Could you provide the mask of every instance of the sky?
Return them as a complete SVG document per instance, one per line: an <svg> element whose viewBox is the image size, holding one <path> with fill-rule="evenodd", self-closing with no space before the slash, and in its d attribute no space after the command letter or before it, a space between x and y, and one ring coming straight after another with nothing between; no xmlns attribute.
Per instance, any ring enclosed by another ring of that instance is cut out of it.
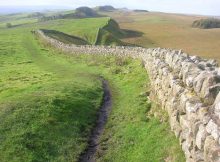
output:
<svg viewBox="0 0 220 162"><path fill-rule="evenodd" d="M0 0L0 8L8 7L6 8L17 6L23 7L26 6L26 8L32 6L32 7L47 6L56 6L57 10L59 8L69 8L67 9L75 8L81 6L86 6L93 7L101 5L112 5L117 8L123 8L125 7L131 9L144 9L152 11L168 12L173 13L185 13L192 14L211 15L215 15L220 16L220 0Z"/></svg>

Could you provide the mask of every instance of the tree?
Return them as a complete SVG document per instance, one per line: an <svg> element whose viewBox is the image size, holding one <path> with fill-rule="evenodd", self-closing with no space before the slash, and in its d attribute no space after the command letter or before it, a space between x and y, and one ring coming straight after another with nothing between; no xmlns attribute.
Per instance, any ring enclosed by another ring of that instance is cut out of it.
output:
<svg viewBox="0 0 220 162"><path fill-rule="evenodd" d="M11 23L7 23L6 26L7 28L11 28L12 26L12 24Z"/></svg>

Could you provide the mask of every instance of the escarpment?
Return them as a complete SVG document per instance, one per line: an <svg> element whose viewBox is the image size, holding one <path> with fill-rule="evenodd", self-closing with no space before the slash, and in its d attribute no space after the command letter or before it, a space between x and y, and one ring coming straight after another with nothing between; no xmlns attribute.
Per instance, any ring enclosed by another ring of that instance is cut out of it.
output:
<svg viewBox="0 0 220 162"><path fill-rule="evenodd" d="M154 97L161 105L161 107L167 111L169 115L171 129L179 139L182 148L188 162L220 162L220 78L220 69L218 66L216 61L203 59L196 56L190 56L183 52L174 50L157 48L153 49L147 49L139 47L119 47L99 46L83 45L81 46L65 44L49 37L45 35L42 31L39 30L35 32L38 36L49 44L65 52L76 54L110 55L113 55L121 57L128 56L134 58L142 59L151 81L152 93Z"/></svg>

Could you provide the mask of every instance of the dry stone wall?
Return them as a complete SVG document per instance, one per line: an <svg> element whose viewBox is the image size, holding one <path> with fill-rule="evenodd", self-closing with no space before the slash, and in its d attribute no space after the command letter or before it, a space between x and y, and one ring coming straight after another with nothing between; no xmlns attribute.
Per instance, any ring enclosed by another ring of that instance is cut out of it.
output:
<svg viewBox="0 0 220 162"><path fill-rule="evenodd" d="M48 43L57 48L66 52L76 54L112 55L121 56L119 57L129 56L129 57L142 59L151 81L152 93L156 96L162 107L164 109L168 112L170 121L171 129L179 139L182 148L185 154L187 162L220 162L220 81L220 69L216 61L203 59L196 56L190 56L180 50L180 51L159 48L151 49L147 49L139 47L117 47L95 46L80 46L64 44L54 39L48 37L40 30L35 32Z"/></svg>

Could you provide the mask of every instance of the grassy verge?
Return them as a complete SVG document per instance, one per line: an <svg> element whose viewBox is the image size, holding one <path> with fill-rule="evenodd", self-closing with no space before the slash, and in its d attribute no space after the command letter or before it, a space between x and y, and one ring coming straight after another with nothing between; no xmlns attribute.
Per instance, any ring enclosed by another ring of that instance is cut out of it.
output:
<svg viewBox="0 0 220 162"><path fill-rule="evenodd" d="M149 94L149 81L145 69L141 66L141 62L137 60L135 61L128 58L102 57L79 55L78 56L68 57L72 64L83 63L87 65L94 72L104 76L110 81L113 95L113 108L106 126L105 131L101 139L101 146L96 155L97 162L118 162L149 161L156 162L168 160L174 162L176 161L181 162L185 161L184 155L180 148L178 140L170 130L168 120L161 121L161 117L155 118L152 114L152 112L156 112L163 118L167 119L167 114L161 111L159 107L151 106L151 102L147 98L147 94Z"/></svg>
<svg viewBox="0 0 220 162"><path fill-rule="evenodd" d="M152 116L152 112L160 112L161 115L166 116L163 111L162 113L159 107L151 107L151 103L147 98L147 94L149 94L149 81L145 69L142 68L140 61L136 61L126 58L89 58L87 56L87 64L91 66L104 66L105 70L107 69L105 76L109 79L112 85L113 101L113 108L109 119L106 126L105 131L101 139L101 146L96 156L98 162L134 162L150 161L154 162L165 161L165 160L183 162L185 161L184 155L179 145L178 141L170 130L169 124L167 120L162 121L161 123L160 118L156 118Z"/></svg>

